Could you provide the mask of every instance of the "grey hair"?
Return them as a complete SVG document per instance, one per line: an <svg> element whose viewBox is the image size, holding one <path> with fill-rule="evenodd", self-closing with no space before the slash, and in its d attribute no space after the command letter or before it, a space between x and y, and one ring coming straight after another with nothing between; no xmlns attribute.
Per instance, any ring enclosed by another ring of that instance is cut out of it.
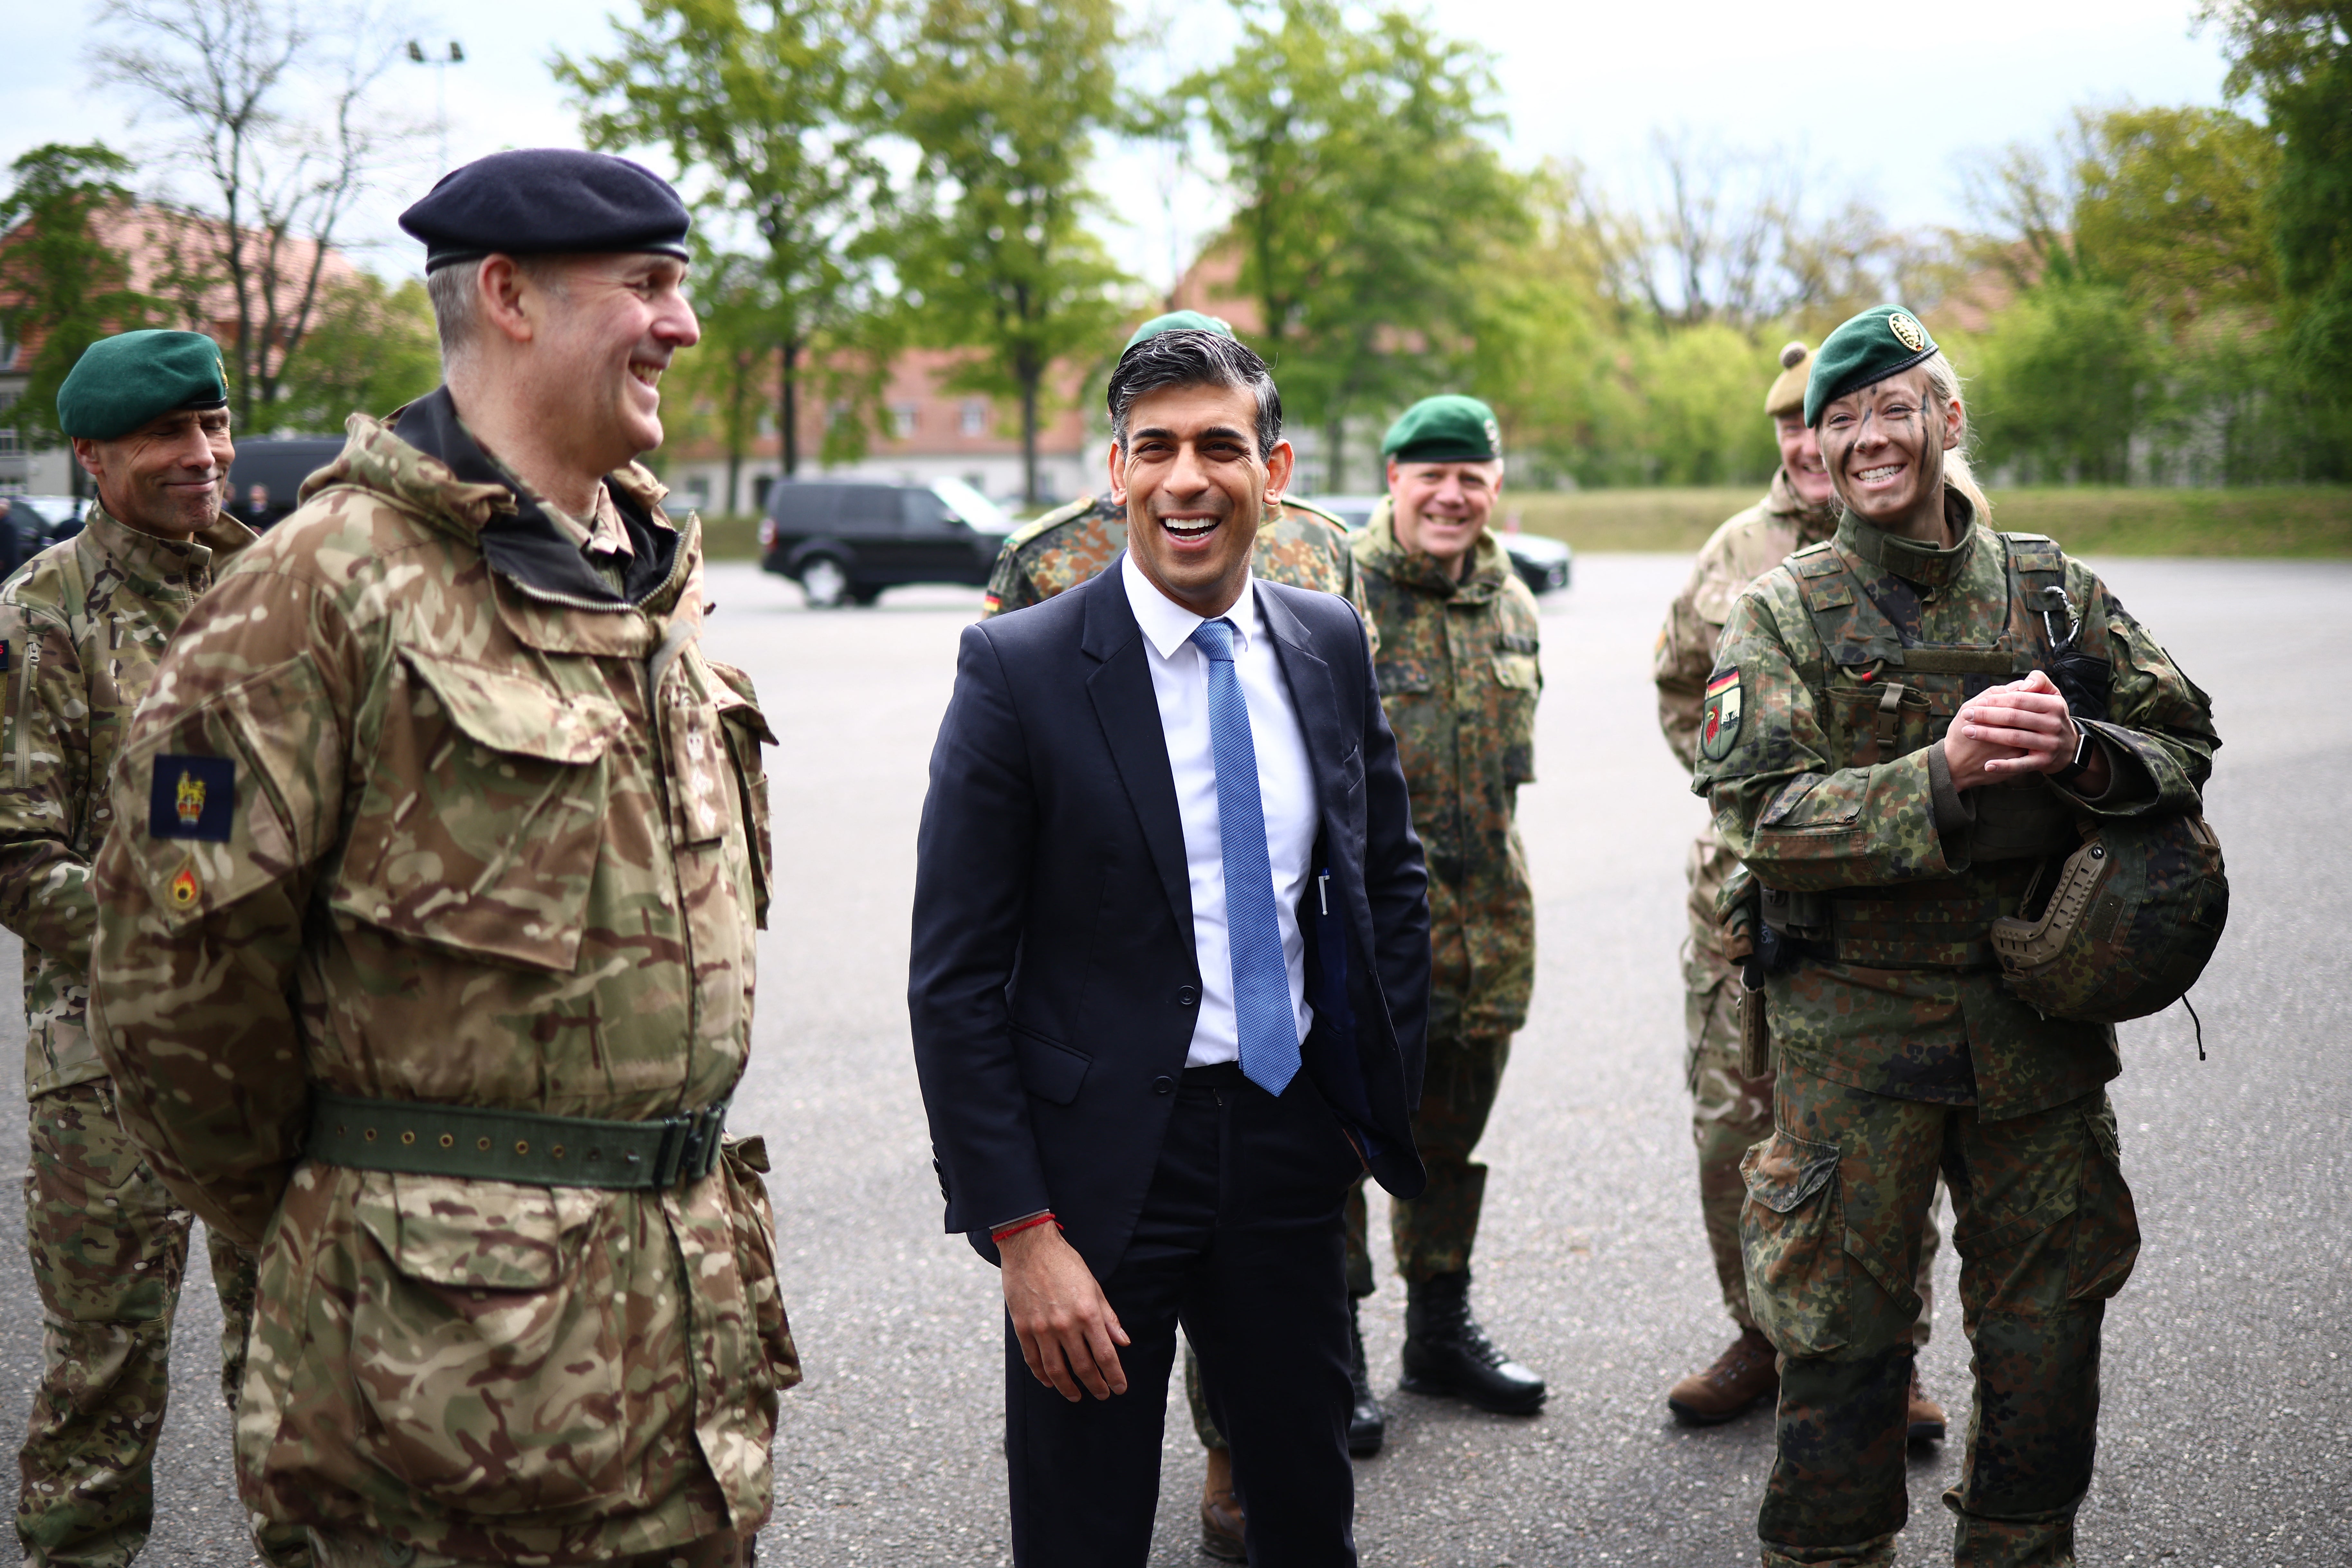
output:
<svg viewBox="0 0 2352 1568"><path fill-rule="evenodd" d="M1263 461L1282 437L1283 416L1279 395L1268 367L1257 354L1231 337L1202 330L1183 329L1162 331L1128 348L1111 374L1106 398L1115 444L1123 453L1128 448L1129 416L1136 403L1150 393L1177 386L1214 385L1251 393L1256 406L1255 431L1258 458Z"/></svg>
<svg viewBox="0 0 2352 1568"><path fill-rule="evenodd" d="M441 356L445 367L457 362L468 351L481 327L478 281L482 257L434 268L425 277L426 290L435 318ZM509 257L519 271L547 291L561 296L567 291L560 256Z"/></svg>

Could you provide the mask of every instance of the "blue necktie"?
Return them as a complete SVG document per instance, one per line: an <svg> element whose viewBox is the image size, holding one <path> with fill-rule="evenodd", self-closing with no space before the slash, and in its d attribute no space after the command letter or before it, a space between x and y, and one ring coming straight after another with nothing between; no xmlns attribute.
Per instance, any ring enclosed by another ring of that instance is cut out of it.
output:
<svg viewBox="0 0 2352 1568"><path fill-rule="evenodd" d="M1215 768L1223 863L1226 916L1241 1067L1245 1078L1278 1097L1300 1068L1299 1044L1276 907L1256 762L1246 702L1234 663L1232 623L1221 618L1203 622L1189 638L1209 660L1207 691L1213 755Z"/></svg>

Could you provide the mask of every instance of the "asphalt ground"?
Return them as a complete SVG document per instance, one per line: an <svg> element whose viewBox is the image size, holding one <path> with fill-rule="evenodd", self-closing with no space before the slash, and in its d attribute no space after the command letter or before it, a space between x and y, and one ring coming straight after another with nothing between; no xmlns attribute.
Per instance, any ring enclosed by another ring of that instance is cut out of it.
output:
<svg viewBox="0 0 2352 1568"><path fill-rule="evenodd" d="M1648 675L1652 638L1684 563L1665 557L1590 556L1571 590L1546 599L1539 772L1520 807L1539 901L1541 965L1533 1008L1481 1153L1492 1166L1474 1299L1501 1343L1552 1380L1541 1416L1510 1420L1394 1392L1403 1293L1385 1265L1365 1330L1391 1419L1387 1450L1359 1465L1358 1540L1366 1563L1456 1567L1753 1563L1755 1508L1773 1449L1768 1413L1704 1432L1671 1424L1663 1392L1728 1340L1695 1209L1677 970L1684 846L1703 815L1655 731ZM2121 561L2106 564L2113 587L2214 697L2225 745L2208 800L2233 872L2232 923L2195 998L2210 1059L2200 1062L2181 1008L2124 1028L2126 1074L2113 1089L2146 1240L2136 1276L2107 1313L2101 1462L2079 1531L2085 1563L2352 1564L2352 1062L2346 937L2352 929L2352 564ZM762 1538L762 1564L992 1564L1008 1562L1001 1434L1001 1302L993 1273L940 1226L902 1004L914 830L959 629L979 612L976 592L902 589L867 611L807 613L793 585L731 564L713 570L709 648L752 671L782 745L771 754L781 893L762 947L756 1050L732 1122L769 1137L786 1299L808 1378L783 1399L775 1519ZM148 1563L244 1563L216 1378L212 1290L187 1290ZM1950 1524L1937 1495L1957 1478L1969 1381L1948 1249L1924 1380L1951 1409L1956 1441L1914 1451L1905 1563L1948 1561ZM20 1247L0 1251L0 1430L19 1431L39 1362L39 1316ZM1154 1565L1192 1568L1201 1459L1178 1391L1171 1394ZM5 1160L22 1167L23 1122L0 1125ZM21 1223L15 1189L0 1194L0 1226ZM8 1020L0 1056L21 1051L21 1022Z"/></svg>

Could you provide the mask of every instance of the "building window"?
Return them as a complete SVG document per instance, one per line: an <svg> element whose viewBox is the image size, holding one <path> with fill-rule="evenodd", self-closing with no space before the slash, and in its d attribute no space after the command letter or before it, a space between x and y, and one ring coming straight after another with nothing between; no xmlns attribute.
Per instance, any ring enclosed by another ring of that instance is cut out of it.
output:
<svg viewBox="0 0 2352 1568"><path fill-rule="evenodd" d="M18 429L11 426L0 428L0 456L14 456L21 454L24 450Z"/></svg>
<svg viewBox="0 0 2352 1568"><path fill-rule="evenodd" d="M693 505L698 508L709 505L710 481L708 477L698 475L689 479L686 483L685 489Z"/></svg>
<svg viewBox="0 0 2352 1568"><path fill-rule="evenodd" d="M891 411L894 433L898 439L907 439L915 435L919 426L919 405L913 403L901 403L892 405Z"/></svg>
<svg viewBox="0 0 2352 1568"><path fill-rule="evenodd" d="M985 436L989 430L989 406L986 400L979 398L968 398L961 404L961 432L966 438Z"/></svg>

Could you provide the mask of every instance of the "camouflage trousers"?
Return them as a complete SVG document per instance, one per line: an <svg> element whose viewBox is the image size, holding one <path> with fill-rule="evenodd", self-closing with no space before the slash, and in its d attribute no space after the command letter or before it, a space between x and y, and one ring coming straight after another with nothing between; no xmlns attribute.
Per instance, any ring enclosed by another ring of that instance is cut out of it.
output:
<svg viewBox="0 0 2352 1568"><path fill-rule="evenodd" d="M25 1180L25 1208L32 1271L44 1312L44 1366L20 1459L22 1480L16 1526L29 1563L122 1568L146 1542L153 1513L153 1458L168 1402L171 1326L187 1258L192 1224L121 1130L108 1082L77 1084L42 1095L28 1104L30 1159ZM255 1259L216 1236L208 1236L211 1268L222 1306L222 1394L233 1412L242 1375L255 1283ZM267 1560L280 1566L308 1563L300 1539L260 1542Z"/></svg>
<svg viewBox="0 0 2352 1568"><path fill-rule="evenodd" d="M1943 1499L1957 1517L1955 1561L1966 1568L2032 1568L2072 1563L2074 1517L2092 1477L2097 1410L2099 1335L2105 1303L2129 1278L2140 1243L2134 1205L2121 1170L2116 1122L2104 1090L2028 1116L1985 1123L1972 1109L1881 1097L1784 1066L1776 1086L1776 1130L1747 1159L1743 1231L1753 1305L1763 1330L1781 1353L1777 1457L1759 1520L1766 1568L1887 1564L1907 1511L1905 1434L1916 1254L1938 1167L1952 1194L1964 1327L1974 1353L1975 1390L1961 1479Z"/></svg>
<svg viewBox="0 0 2352 1568"><path fill-rule="evenodd" d="M1490 1116L1510 1050L1509 1035L1430 1039L1422 1102L1412 1122L1415 1142L1428 1174L1428 1186L1416 1200L1391 1199L1391 1238L1399 1274L1410 1282L1466 1269L1477 1229L1487 1166L1470 1158ZM1365 1183L1360 1178L1349 1194L1344 1211L1347 1279L1350 1295L1359 1299L1375 1293ZM1195 1358L1187 1345L1184 1379L1197 1433L1208 1449L1225 1447L1208 1413Z"/></svg>
<svg viewBox="0 0 2352 1568"><path fill-rule="evenodd" d="M386 1538L340 1534L310 1536L316 1568L505 1568L505 1564L448 1556ZM719 1534L680 1546L600 1560L602 1568L754 1568L757 1559L756 1541Z"/></svg>
<svg viewBox="0 0 2352 1568"><path fill-rule="evenodd" d="M1693 1098L1692 1131L1697 1157L1702 1218L1724 1305L1734 1322L1743 1330L1757 1327L1750 1307L1740 1237L1740 1214L1748 1194L1740 1167L1749 1147L1771 1135L1774 1075L1748 1078L1741 1070L1736 977L1705 958L1685 956L1686 1082ZM1914 1289L1921 1302L1912 1336L1916 1346L1930 1342L1933 1315L1933 1264L1942 1238L1932 1203L1925 1223Z"/></svg>

